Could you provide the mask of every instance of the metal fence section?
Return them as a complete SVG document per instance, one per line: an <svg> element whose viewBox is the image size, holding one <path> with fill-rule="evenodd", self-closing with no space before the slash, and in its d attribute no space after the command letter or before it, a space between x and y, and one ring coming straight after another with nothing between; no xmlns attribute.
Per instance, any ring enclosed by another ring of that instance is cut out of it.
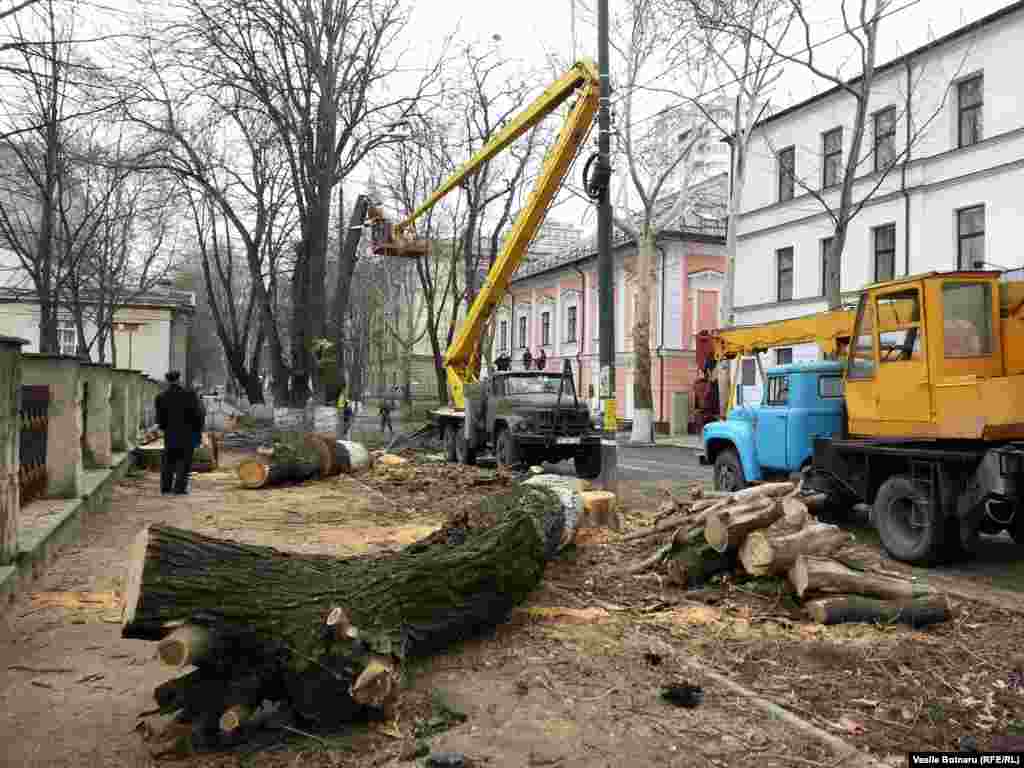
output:
<svg viewBox="0 0 1024 768"><path fill-rule="evenodd" d="M20 455L19 483L20 487L20 505L24 506L33 500L44 495L47 487L47 438L50 396L49 387L44 385L21 386L20 435L19 447Z"/></svg>

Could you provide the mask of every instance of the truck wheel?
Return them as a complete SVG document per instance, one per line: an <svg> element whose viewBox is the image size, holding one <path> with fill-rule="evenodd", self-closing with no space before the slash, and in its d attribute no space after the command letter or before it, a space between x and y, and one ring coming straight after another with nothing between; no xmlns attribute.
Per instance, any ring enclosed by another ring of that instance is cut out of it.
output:
<svg viewBox="0 0 1024 768"><path fill-rule="evenodd" d="M465 436L463 429L456 429L455 445L458 463L468 465L475 465L476 461L476 453L470 446Z"/></svg>
<svg viewBox="0 0 1024 768"><path fill-rule="evenodd" d="M574 457L574 466L576 474L579 478L591 480L596 478L600 475L602 458L601 449L601 445L590 448L586 453L577 453Z"/></svg>
<svg viewBox="0 0 1024 768"><path fill-rule="evenodd" d="M880 488L873 504L872 517L882 544L888 553L898 560L912 564L929 565L938 561L943 555L946 526L942 510L929 503L919 487L909 477L896 475L890 478Z"/></svg>
<svg viewBox="0 0 1024 768"><path fill-rule="evenodd" d="M495 451L497 462L499 467L509 469L519 467L522 463L522 458L520 454L518 442L507 427L500 428L495 443Z"/></svg>
<svg viewBox="0 0 1024 768"><path fill-rule="evenodd" d="M733 449L727 448L717 454L714 463L714 487L716 491L734 492L743 489L747 483L739 457Z"/></svg>
<svg viewBox="0 0 1024 768"><path fill-rule="evenodd" d="M458 428L453 424L448 424L444 429L444 447L446 460L453 463L458 461L457 446L456 448Z"/></svg>

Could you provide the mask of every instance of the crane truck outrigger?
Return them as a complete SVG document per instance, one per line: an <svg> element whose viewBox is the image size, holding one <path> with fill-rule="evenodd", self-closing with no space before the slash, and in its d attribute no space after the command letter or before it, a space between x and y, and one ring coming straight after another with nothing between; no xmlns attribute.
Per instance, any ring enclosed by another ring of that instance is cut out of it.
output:
<svg viewBox="0 0 1024 768"><path fill-rule="evenodd" d="M450 405L430 413L444 440L447 460L473 464L479 451L493 449L501 466L574 459L577 475L592 479L601 472L600 433L593 427L588 407L579 401L568 361L561 373L538 371L500 372L480 382L480 342L488 322L503 299L511 281L592 124L599 100L599 77L595 64L582 59L552 84L406 218L393 226L375 205L369 211L375 254L418 257L426 253L427 244L411 235L413 223L484 164L569 99L576 96L558 138L546 156L539 178L519 214L444 357Z"/></svg>
<svg viewBox="0 0 1024 768"><path fill-rule="evenodd" d="M837 310L785 321L704 332L698 337L698 365L709 374L718 361L753 355L760 366L759 352L792 344L816 342L831 360L805 365L786 365L761 372L765 392L759 406L727 408L727 418L703 427L704 462L715 464L715 487L729 491L774 473L804 472L806 484L829 493L838 507L866 502L884 548L897 559L922 565L961 557L972 550L979 534L1008 531L1018 544L1024 544L1024 282L1012 282L999 272L961 271L910 276L865 287L855 311ZM728 401L732 406L734 388L730 381Z"/></svg>

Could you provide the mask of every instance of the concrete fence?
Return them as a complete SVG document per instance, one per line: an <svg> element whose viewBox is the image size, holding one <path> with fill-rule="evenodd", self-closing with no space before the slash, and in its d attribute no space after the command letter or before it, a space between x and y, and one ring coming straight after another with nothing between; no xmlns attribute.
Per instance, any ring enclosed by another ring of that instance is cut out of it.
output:
<svg viewBox="0 0 1024 768"><path fill-rule="evenodd" d="M22 503L20 488L27 474L22 464L21 445L30 446L36 463L45 462L44 500L81 499L91 491L83 481L88 471L110 468L137 444L140 431L156 422L153 402L161 385L138 371L111 368L110 364L96 364L65 356L22 353L23 340L0 336L0 567L13 563L19 551L18 518ZM30 393L34 410L23 407L23 393ZM32 466L33 478L39 477L40 467Z"/></svg>

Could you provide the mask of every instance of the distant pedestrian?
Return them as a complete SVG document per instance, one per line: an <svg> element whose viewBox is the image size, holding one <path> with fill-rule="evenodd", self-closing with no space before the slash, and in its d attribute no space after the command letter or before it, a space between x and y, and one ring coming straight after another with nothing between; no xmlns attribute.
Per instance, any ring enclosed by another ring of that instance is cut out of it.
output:
<svg viewBox="0 0 1024 768"><path fill-rule="evenodd" d="M165 494L174 493L179 495L188 493L188 480L195 448L200 444L205 421L205 411L197 395L193 391L184 389L180 384L180 371L170 371L165 376L169 386L155 398L155 405L158 426L164 432L164 447L161 463L161 492Z"/></svg>
<svg viewBox="0 0 1024 768"><path fill-rule="evenodd" d="M537 370L545 370L547 361L546 354L543 348L541 348L537 357L536 358L535 363Z"/></svg>
<svg viewBox="0 0 1024 768"><path fill-rule="evenodd" d="M393 409L393 405L389 399L385 398L381 403L380 408L381 426L382 433L386 427L392 435L393 433L393 429L391 421L391 412Z"/></svg>

